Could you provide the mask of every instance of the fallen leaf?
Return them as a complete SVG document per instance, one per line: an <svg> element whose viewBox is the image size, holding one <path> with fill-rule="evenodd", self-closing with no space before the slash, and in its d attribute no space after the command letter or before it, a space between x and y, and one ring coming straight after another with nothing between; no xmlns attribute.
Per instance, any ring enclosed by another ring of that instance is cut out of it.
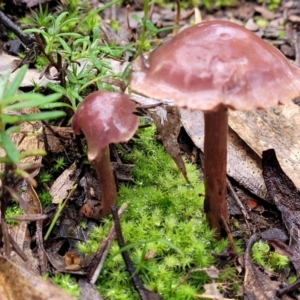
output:
<svg viewBox="0 0 300 300"><path fill-rule="evenodd" d="M69 192L72 188L74 185L77 178L77 176L73 176L76 172L76 165L74 162L70 167L63 172L55 181L51 187L49 192L52 198L52 203L57 204L66 198Z"/></svg>
<svg viewBox="0 0 300 300"><path fill-rule="evenodd" d="M52 283L41 278L40 276L30 272L19 265L17 265L0 255L0 293L1 299L18 300L26 300L30 299L35 300L74 300L76 299L65 292L65 291L56 286Z"/></svg>
<svg viewBox="0 0 300 300"><path fill-rule="evenodd" d="M174 161L181 172L187 183L189 183L185 166L180 150L178 143L178 138L181 126L179 109L174 106L159 106L154 109L149 109L150 114L153 119L157 129L158 133L160 136L165 149Z"/></svg>
<svg viewBox="0 0 300 300"><path fill-rule="evenodd" d="M229 125L252 150L260 157L262 156L262 152L271 148L276 150L276 154L280 165L285 173L293 182L297 188L300 188L300 132L294 128L300 128L300 107L291 102L291 103L266 110L246 112L230 111L229 121Z"/></svg>

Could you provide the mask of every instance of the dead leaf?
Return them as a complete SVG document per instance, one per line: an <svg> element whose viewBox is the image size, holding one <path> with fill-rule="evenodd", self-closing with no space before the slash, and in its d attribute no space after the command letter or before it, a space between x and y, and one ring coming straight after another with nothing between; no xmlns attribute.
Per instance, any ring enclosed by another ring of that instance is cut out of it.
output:
<svg viewBox="0 0 300 300"><path fill-rule="evenodd" d="M210 283L208 284L204 284L205 293L203 294L196 294L195 297L200 298L206 298L216 300L233 300L235 299L229 298L225 298L220 292L218 288L223 286L222 285L221 283Z"/></svg>
<svg viewBox="0 0 300 300"><path fill-rule="evenodd" d="M291 102L289 104L266 110L246 112L230 111L229 121L229 125L246 143L260 158L263 151L271 148L276 150L276 154L280 165L287 176L291 179L298 189L300 188L300 131L295 129L300 127L300 107Z"/></svg>
<svg viewBox="0 0 300 300"><path fill-rule="evenodd" d="M41 277L31 273L19 265L13 263L7 259L0 255L0 293L1 299L17 300L62 300L60 299L69 300L75 300L75 298L71 296L61 289L50 282L43 279Z"/></svg>
<svg viewBox="0 0 300 300"><path fill-rule="evenodd" d="M47 152L48 150L54 153L59 153L65 151L71 140L74 133L71 127L45 126L44 133L45 131L45 137L47 145Z"/></svg>
<svg viewBox="0 0 300 300"><path fill-rule="evenodd" d="M178 138L181 126L180 121L180 116L179 109L174 106L159 106L154 109L149 109L150 114L153 119L158 131L165 149L174 161L181 172L187 183L189 183L185 166L185 164L181 155L180 150L178 143Z"/></svg>
<svg viewBox="0 0 300 300"><path fill-rule="evenodd" d="M51 187L49 192L52 198L52 203L57 204L61 201L65 199L77 180L77 176L74 176L76 171L76 165L74 162L70 167L63 172L55 181Z"/></svg>
<svg viewBox="0 0 300 300"><path fill-rule="evenodd" d="M263 175L269 193L274 202L281 214L282 219L290 236L289 251L289 256L296 270L298 277L300 274L300 257L299 253L300 241L300 195L298 190L288 176L284 173L279 164L274 150L272 149L263 152L263 158L262 162L263 168ZM287 248L283 244L281 248Z"/></svg>

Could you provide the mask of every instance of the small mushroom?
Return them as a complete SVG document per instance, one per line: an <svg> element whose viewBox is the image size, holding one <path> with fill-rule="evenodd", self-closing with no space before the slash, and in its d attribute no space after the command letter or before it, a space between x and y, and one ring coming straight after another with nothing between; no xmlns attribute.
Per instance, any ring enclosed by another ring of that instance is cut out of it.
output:
<svg viewBox="0 0 300 300"><path fill-rule="evenodd" d="M100 218L109 214L111 206L116 204L117 190L115 180L110 161L109 148L109 144L128 141L134 134L138 127L138 118L133 113L136 106L127 95L121 93L104 91L97 91L87 96L79 106L77 111L74 116L72 126L75 133L79 135L82 131L86 138L88 146L88 160L93 163L98 177L101 191L101 202L102 208Z"/></svg>
<svg viewBox="0 0 300 300"><path fill-rule="evenodd" d="M228 123L228 108L239 110L247 110L262 109L285 103L298 96L300 91L300 70L289 63L282 53L274 47L243 27L227 21L220 21L216 20L199 23L186 29L153 51L145 58L138 57L133 65L133 71L131 79L131 87L133 91L146 96L158 99L172 99L177 106L203 111L205 120L204 162L205 192L205 210L210 226L216 229L217 238L226 235L224 223L228 221L228 214L226 198L227 189L226 178L227 143Z"/></svg>

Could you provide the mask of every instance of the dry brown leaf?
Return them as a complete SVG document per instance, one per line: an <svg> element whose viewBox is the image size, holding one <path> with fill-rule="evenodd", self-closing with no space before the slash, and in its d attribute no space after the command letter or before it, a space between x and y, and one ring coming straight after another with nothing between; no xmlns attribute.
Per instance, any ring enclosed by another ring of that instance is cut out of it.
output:
<svg viewBox="0 0 300 300"><path fill-rule="evenodd" d="M45 141L47 144L47 151L51 151L53 153L59 153L65 151L71 140L74 133L71 127L67 127L49 126L50 127L45 127Z"/></svg>
<svg viewBox="0 0 300 300"><path fill-rule="evenodd" d="M180 121L180 116L179 109L174 106L160 106L156 108L149 110L150 114L153 119L158 131L165 149L174 161L181 172L187 183L189 183L185 166L185 164L181 155L180 150L178 143L178 138L181 126Z"/></svg>
<svg viewBox="0 0 300 300"><path fill-rule="evenodd" d="M217 300L233 300L235 299L229 298L225 298L220 292L218 288L223 286L222 285L221 283L210 283L204 285L205 293L203 294L196 294L195 297L199 298L203 298Z"/></svg>
<svg viewBox="0 0 300 300"><path fill-rule="evenodd" d="M247 112L230 111L229 125L260 158L264 150L275 149L277 158L285 174L291 179L298 189L300 188L300 132L296 129L300 127L300 108L292 102L289 104L266 110Z"/></svg>
<svg viewBox="0 0 300 300"><path fill-rule="evenodd" d="M13 263L2 256L0 256L0 299L19 300L63 300L75 300L75 298L71 296L61 289L50 282L43 279L41 277L31 273L22 267Z"/></svg>
<svg viewBox="0 0 300 300"><path fill-rule="evenodd" d="M76 169L76 164L74 163L59 176L53 184L49 192L52 198L52 203L57 204L66 198L69 192L72 188L76 180L76 176L71 176L75 173Z"/></svg>

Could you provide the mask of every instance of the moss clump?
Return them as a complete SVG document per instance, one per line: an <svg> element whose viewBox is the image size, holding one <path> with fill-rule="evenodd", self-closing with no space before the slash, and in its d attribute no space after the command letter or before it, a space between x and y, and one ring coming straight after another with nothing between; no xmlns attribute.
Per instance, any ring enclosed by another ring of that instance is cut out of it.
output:
<svg viewBox="0 0 300 300"><path fill-rule="evenodd" d="M135 264L136 270L147 288L157 292L165 299L173 300L194 299L194 294L203 292L202 285L211 281L204 272L194 273L188 280L182 283L184 276L190 269L208 267L216 262L211 252L219 252L227 248L227 241L214 241L214 232L208 227L203 210L203 200L204 186L198 179L199 173L194 165L187 163L187 170L191 184L186 184L179 170L160 144L154 140L154 128L140 130L140 138L134 140L135 145L132 151L124 156L126 161L136 165L132 172L135 182L134 186L123 185L120 189L118 203L128 202L128 208L121 220L122 229L127 245L131 245L129 252ZM129 300L140 299L133 288L118 247L116 243L111 247L108 259L97 281L97 285L101 294L112 300ZM79 250L86 254L96 251L99 243L106 235L112 222L108 220L103 227L95 227L90 235L90 239L85 243L78 246Z"/></svg>

